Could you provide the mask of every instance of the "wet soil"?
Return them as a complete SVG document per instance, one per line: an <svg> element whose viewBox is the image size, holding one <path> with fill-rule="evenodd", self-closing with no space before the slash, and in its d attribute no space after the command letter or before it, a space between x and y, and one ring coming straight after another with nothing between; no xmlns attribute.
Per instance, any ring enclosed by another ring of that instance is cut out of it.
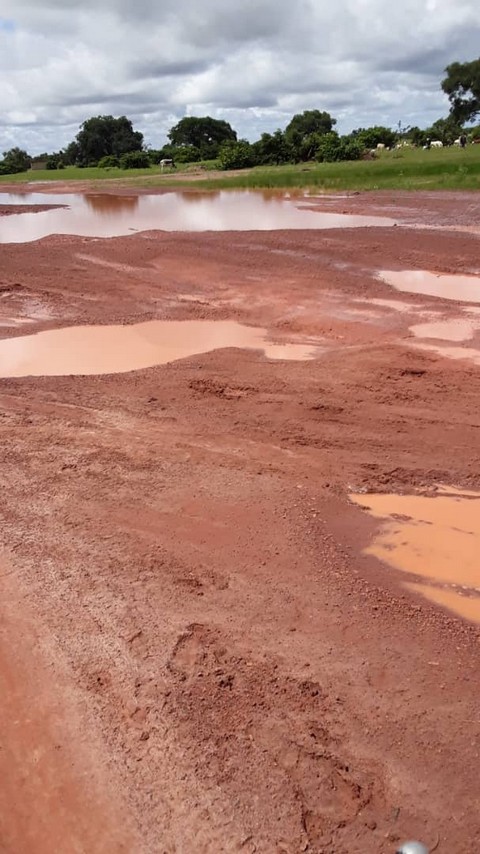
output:
<svg viewBox="0 0 480 854"><path fill-rule="evenodd" d="M426 270L472 274L478 266L478 236L460 231L476 198L473 194L379 194L321 202L328 208L442 225L446 230L399 228L190 234L153 232L109 239L66 236L0 246L0 334L5 339L70 326L144 323L153 320L224 320L265 329L275 342L322 338L322 354L309 361L270 360L260 351L228 347L147 369L109 375L7 378L0 381L3 561L0 576L1 678L6 685L0 757L11 777L0 802L0 839L8 852L183 852L329 852L335 854L394 851L400 838L420 838L432 847L468 854L480 847L477 772L480 741L478 706L478 625L453 613L438 587L435 598L367 550L385 524L352 503L351 494L382 493L425 496L442 484L474 492L480 488L480 370L470 358L444 359L410 331L415 324L465 319L465 303L421 294L400 294L377 277L378 270Z"/></svg>

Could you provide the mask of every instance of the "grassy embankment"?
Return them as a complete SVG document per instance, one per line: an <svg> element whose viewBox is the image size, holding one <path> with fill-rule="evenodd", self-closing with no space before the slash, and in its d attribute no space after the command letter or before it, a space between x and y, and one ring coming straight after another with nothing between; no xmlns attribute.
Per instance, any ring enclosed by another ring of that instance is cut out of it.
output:
<svg viewBox="0 0 480 854"><path fill-rule="evenodd" d="M407 150L382 153L376 160L340 163L314 163L254 168L233 173L215 171L215 162L205 163L202 169L197 165L183 166L171 173L162 173L158 167L141 170L130 170L68 167L59 171L37 171L0 177L0 184L46 181L68 182L78 180L91 182L115 180L122 185L148 187L164 186L189 188L199 186L203 189L296 188L330 191L391 189L417 190L480 190L480 145L472 146L463 151L454 147L437 150Z"/></svg>

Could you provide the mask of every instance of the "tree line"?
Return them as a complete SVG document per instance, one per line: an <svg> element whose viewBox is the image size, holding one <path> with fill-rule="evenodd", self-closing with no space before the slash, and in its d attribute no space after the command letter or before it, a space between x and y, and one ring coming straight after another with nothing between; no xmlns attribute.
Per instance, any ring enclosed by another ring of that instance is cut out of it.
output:
<svg viewBox="0 0 480 854"><path fill-rule="evenodd" d="M327 162L360 159L379 145L389 148L399 141L409 142L413 145L424 145L429 137L450 145L465 129L465 124L472 122L480 112L480 58L471 62L453 63L446 68L442 88L450 100L450 114L425 129L414 127L392 129L381 126L357 129L342 137L335 129L336 121L327 111L310 110L294 115L284 130L279 129L272 133L263 133L258 141L251 143L245 139L238 139L236 132L228 122L210 117L184 117L167 133L168 143L158 150L145 146L143 134L133 128L131 120L126 117L100 116L90 118L83 122L75 139L61 151L31 157L22 149L16 147L5 153L0 163L0 175L27 171L34 161L44 162L47 169L60 169L72 165L82 167L96 166L121 169L146 168L165 159L172 160L174 164L216 160L222 169L238 169L259 165L276 165L309 161ZM471 136L480 137L480 127L467 129Z"/></svg>

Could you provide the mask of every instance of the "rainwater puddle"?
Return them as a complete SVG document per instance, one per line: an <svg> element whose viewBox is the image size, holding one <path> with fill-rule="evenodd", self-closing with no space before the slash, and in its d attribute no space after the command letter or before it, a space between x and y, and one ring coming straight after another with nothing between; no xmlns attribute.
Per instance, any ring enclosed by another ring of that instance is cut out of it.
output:
<svg viewBox="0 0 480 854"><path fill-rule="evenodd" d="M151 230L178 231L206 231L304 229L324 229L395 225L395 220L388 218L351 215L319 211L311 208L305 199L287 199L283 195L254 191L226 191L210 193L177 191L153 195L130 196L101 194L54 194L36 193L24 194L12 193L0 195L0 204L57 204L69 207L39 212L0 217L0 243L30 242L53 234L73 235L93 237L113 237Z"/></svg>
<svg viewBox="0 0 480 854"><path fill-rule="evenodd" d="M439 298L464 302L480 303L480 276L468 275L439 274L433 272L413 270L415 271L379 271L379 277L399 291L439 297Z"/></svg>
<svg viewBox="0 0 480 854"><path fill-rule="evenodd" d="M383 521L382 529L366 551L393 567L415 577L406 582L406 586L438 604L469 620L480 623L480 493L444 488L435 497L387 494L350 495L352 501L368 511L370 515Z"/></svg>
<svg viewBox="0 0 480 854"><path fill-rule="evenodd" d="M426 338L457 342L467 341L472 339L479 326L479 321L470 320L464 319L454 318L446 320L424 323L411 326L410 330L415 337Z"/></svg>
<svg viewBox="0 0 480 854"><path fill-rule="evenodd" d="M277 360L307 360L313 358L318 349L314 344L274 344L269 341L266 330L242 325L232 321L151 321L133 325L91 326L79 326L58 329L0 340L0 377L91 375L119 373L148 368L218 349L233 347L258 350L263 350L267 358Z"/></svg>

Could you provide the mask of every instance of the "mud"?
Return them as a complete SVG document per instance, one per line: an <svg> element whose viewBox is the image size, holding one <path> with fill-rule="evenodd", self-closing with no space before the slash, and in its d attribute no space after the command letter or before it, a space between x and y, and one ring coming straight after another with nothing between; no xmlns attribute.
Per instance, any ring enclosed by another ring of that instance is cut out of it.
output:
<svg viewBox="0 0 480 854"><path fill-rule="evenodd" d="M431 847L468 854L479 848L480 826L475 779L480 739L475 564L466 583L458 580L464 563L441 548L445 574L434 579L425 560L406 570L368 551L384 531L385 519L374 517L350 500L354 493L365 507L372 495L411 496L476 508L480 466L480 367L467 359L477 340L452 342L464 356L456 360L418 347L449 344L412 335L414 325L469 319L463 302L416 292L399 301L377 270L429 270L469 276L478 268L478 237L460 230L479 220L475 194L375 194L317 201L324 212L387 217L412 225L440 225L443 230L410 227L192 233L144 232L106 239L64 235L0 246L0 336L7 342L68 327L133 325L159 321L232 322L265 332L267 343L308 344L321 340L321 356L303 361L269 359L262 349L222 348L145 369L107 375L6 378L0 381L2 543L8 563L0 568L0 676L5 687L2 717L0 840L8 852L169 852L317 852L389 854L403 838L421 838ZM458 525L447 514L444 539L462 549L470 534L462 512ZM386 521L409 533L435 528L402 519ZM452 596L462 599L462 617L452 609Z"/></svg>

